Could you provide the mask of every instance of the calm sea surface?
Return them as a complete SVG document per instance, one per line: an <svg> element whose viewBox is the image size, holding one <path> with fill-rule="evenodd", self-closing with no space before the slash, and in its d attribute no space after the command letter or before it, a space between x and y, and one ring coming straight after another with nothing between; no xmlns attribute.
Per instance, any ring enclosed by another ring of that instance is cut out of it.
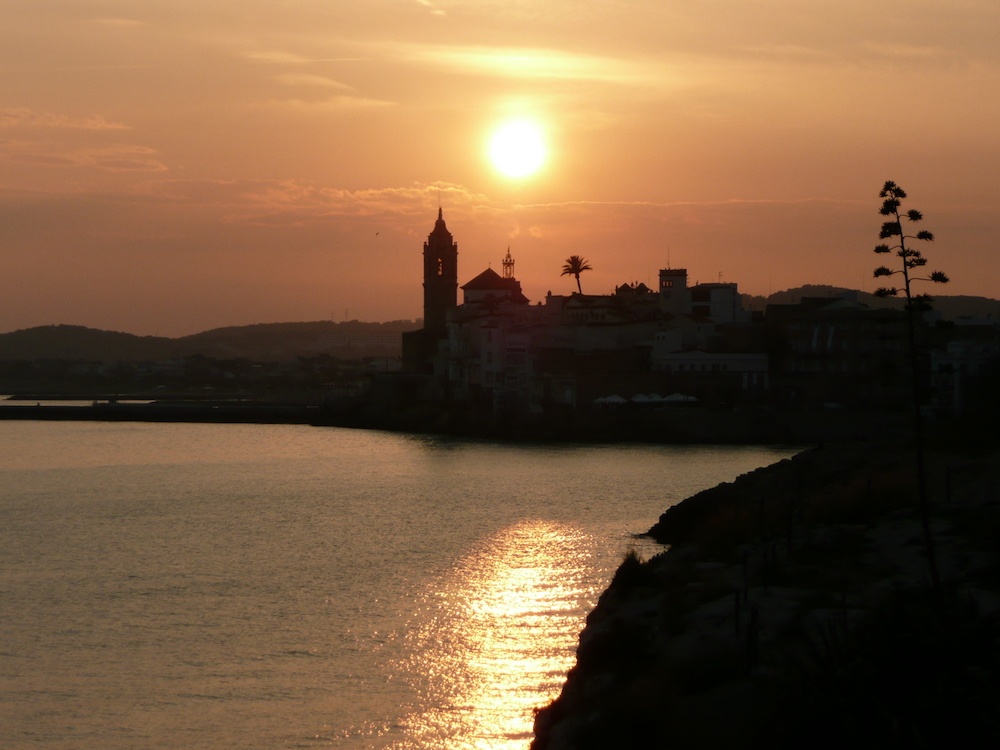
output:
<svg viewBox="0 0 1000 750"><path fill-rule="evenodd" d="M583 620L630 545L649 556L656 546L629 537L648 528L665 508L695 492L792 454L792 449L610 446L528 447L301 426L122 424L0 421L0 748L171 748L526 749L531 737L532 710L554 698L570 665Z"/></svg>

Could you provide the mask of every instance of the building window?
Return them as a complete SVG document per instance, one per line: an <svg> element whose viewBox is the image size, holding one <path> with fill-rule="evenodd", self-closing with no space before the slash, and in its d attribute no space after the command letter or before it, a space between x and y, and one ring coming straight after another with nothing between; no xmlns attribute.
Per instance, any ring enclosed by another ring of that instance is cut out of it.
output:
<svg viewBox="0 0 1000 750"><path fill-rule="evenodd" d="M437 258L437 274L439 277L443 276L444 270L444 264L442 258Z"/></svg>

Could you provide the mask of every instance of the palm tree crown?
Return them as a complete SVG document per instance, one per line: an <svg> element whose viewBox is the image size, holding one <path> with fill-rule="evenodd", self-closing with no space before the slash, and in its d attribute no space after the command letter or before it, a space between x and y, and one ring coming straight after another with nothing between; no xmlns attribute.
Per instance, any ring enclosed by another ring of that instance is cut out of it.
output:
<svg viewBox="0 0 1000 750"><path fill-rule="evenodd" d="M566 259L562 270L561 275L571 275L575 277L578 286L578 290L582 295L582 288L580 282L580 274L585 271L593 269L583 256L573 255Z"/></svg>

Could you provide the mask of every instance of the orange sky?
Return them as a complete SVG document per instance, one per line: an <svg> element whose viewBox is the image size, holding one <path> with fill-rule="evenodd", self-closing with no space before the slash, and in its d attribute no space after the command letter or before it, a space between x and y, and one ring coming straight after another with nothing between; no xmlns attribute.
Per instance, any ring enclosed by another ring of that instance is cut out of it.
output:
<svg viewBox="0 0 1000 750"><path fill-rule="evenodd" d="M655 282L659 267L687 267L692 281L736 281L743 292L764 294L811 282L872 290L880 221L878 191L887 178L902 184L938 239L923 250L953 281L939 292L1000 297L1000 266L993 255L1000 229L1000 6L995 0L493 0L8 0L0 4L0 332L57 322L171 337L225 325L329 319L389 320L421 317L421 249L440 205L459 246L461 283L500 262L509 244L525 294L533 301L575 289L574 279L558 275L566 255L583 254L595 269L582 277L584 292L607 293L621 282ZM485 156L491 131L511 115L540 122L550 152L544 169L516 181L499 175Z"/></svg>

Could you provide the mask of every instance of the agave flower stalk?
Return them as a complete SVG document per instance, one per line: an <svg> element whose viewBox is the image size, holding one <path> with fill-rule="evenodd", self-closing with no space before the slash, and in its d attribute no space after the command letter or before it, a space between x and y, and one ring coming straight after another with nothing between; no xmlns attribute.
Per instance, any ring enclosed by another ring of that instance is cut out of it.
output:
<svg viewBox="0 0 1000 750"><path fill-rule="evenodd" d="M903 211L902 202L907 196L904 190L892 181L886 181L879 195L884 199L879 213L888 219L882 224L879 239L890 241L874 247L875 254L888 254L894 251L900 262L900 267L895 270L885 265L875 268L874 277L879 278L901 275L903 287L881 287L875 290L875 295L881 297L897 296L902 290L906 299L908 340L911 369L918 487L918 503L932 587L938 589L939 575L930 523L926 481L920 371L916 339L916 315L930 309L932 298L925 294L912 294L911 283L918 281L928 281L934 283L946 283L950 280L943 271L934 271L926 276L915 275L928 263L921 251L907 245L907 241L933 241L935 235L924 229L908 235L904 229L904 221L910 226L923 220L921 212L914 209Z"/></svg>

